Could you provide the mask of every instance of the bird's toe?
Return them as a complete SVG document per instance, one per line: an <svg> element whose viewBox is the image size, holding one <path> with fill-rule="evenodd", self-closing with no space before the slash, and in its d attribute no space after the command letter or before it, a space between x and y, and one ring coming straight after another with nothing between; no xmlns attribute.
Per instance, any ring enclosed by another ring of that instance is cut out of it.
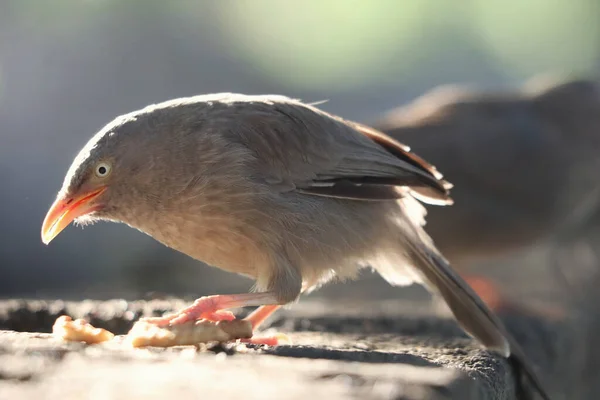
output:
<svg viewBox="0 0 600 400"><path fill-rule="evenodd" d="M259 345L276 346L283 344L288 344L288 345L292 344L291 339L286 335L282 333L277 333L277 334L270 336L257 337L253 337L248 339L240 339L240 342Z"/></svg>

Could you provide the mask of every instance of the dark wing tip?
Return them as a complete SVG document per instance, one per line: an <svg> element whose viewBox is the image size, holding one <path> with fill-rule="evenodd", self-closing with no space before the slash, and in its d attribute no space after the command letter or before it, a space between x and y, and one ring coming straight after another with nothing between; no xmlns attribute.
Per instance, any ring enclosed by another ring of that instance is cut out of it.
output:
<svg viewBox="0 0 600 400"><path fill-rule="evenodd" d="M451 183L443 179L443 175L436 169L436 167L410 151L410 147L399 142L386 134L368 126L357 123L352 123L353 127L382 147L391 154L424 172L423 185L411 187L411 192L420 200L426 203L440 205L449 205L453 204L449 191L453 186Z"/></svg>
<svg viewBox="0 0 600 400"><path fill-rule="evenodd" d="M360 124L356 124L355 128L391 153L418 168L427 172L439 180L443 178L443 175L434 166L410 151L410 147L396 140L384 133L368 126Z"/></svg>

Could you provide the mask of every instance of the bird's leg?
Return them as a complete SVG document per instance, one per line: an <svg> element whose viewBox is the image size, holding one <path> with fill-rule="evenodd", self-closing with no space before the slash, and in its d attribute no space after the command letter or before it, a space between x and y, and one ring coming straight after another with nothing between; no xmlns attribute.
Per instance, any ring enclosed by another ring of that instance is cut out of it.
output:
<svg viewBox="0 0 600 400"><path fill-rule="evenodd" d="M265 305L258 308L245 318L245 320L250 321L253 331L259 326L271 315L281 307L281 305ZM256 344L261 344L273 346L279 344L282 339L284 339L289 342L289 339L285 335L281 334L271 336L255 337L248 339L240 339L241 342Z"/></svg>
<svg viewBox="0 0 600 400"><path fill-rule="evenodd" d="M206 319L211 321L234 320L235 316L231 312L222 310L231 308L235 308L247 306L274 305L280 303L273 292L264 292L262 293L254 293L227 295L216 295L199 298L191 305L173 314L155 318L147 318L143 321L161 326L181 324L190 321L200 319ZM271 313L277 309L275 308L270 312L265 314L265 309L258 314L256 318L258 325ZM260 315L265 315L260 319Z"/></svg>
<svg viewBox="0 0 600 400"><path fill-rule="evenodd" d="M252 326L253 330L259 326L271 315L281 307L281 305L262 305L244 319L250 322Z"/></svg>

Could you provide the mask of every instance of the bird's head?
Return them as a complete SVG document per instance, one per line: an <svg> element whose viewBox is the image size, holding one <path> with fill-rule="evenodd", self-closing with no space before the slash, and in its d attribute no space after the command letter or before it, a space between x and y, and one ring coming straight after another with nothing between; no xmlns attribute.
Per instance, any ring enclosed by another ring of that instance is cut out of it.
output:
<svg viewBox="0 0 600 400"><path fill-rule="evenodd" d="M125 128L128 123L122 124L111 123L93 137L89 141L81 150L72 163L64 179L63 185L48 212L44 220L41 233L43 241L46 245L73 221L83 222L98 219L110 219L122 202L123 198L122 194L127 184L125 177L134 178L136 169L140 167L139 158L135 156L135 148L127 149L128 141L119 130Z"/></svg>
<svg viewBox="0 0 600 400"><path fill-rule="evenodd" d="M184 161L194 151L192 142L185 140L186 133L190 128L183 124L176 108L151 106L118 117L104 127L88 141L75 158L65 176L62 187L44 219L41 234L43 243L47 244L72 222L87 223L96 220L108 220L128 223L132 220L139 221L151 211L161 207L167 194L176 190L186 175L186 171L180 170L188 164Z"/></svg>
<svg viewBox="0 0 600 400"><path fill-rule="evenodd" d="M221 135L220 125L241 111L228 111L232 102L228 93L177 99L153 105L118 117L103 128L89 140L73 161L64 179L63 185L44 219L41 234L43 243L47 244L72 222L85 223L97 220L107 220L126 223L147 233L161 223L161 217L173 212L191 212L185 208L189 202L211 201L223 197L230 188L242 184L236 181L236 170L245 169L246 151ZM202 198L208 187L208 198Z"/></svg>

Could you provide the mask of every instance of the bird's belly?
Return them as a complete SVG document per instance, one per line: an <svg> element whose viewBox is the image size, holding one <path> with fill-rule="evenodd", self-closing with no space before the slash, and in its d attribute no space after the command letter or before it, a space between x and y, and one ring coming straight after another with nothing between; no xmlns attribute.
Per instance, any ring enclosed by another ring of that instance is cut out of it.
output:
<svg viewBox="0 0 600 400"><path fill-rule="evenodd" d="M256 241L244 235L232 233L232 231L221 226L213 228L205 228L200 231L198 229L186 232L182 230L157 232L151 235L157 240L167 246L185 254L208 265L230 272L241 274L252 277L256 277L261 269L267 265L267 254Z"/></svg>

